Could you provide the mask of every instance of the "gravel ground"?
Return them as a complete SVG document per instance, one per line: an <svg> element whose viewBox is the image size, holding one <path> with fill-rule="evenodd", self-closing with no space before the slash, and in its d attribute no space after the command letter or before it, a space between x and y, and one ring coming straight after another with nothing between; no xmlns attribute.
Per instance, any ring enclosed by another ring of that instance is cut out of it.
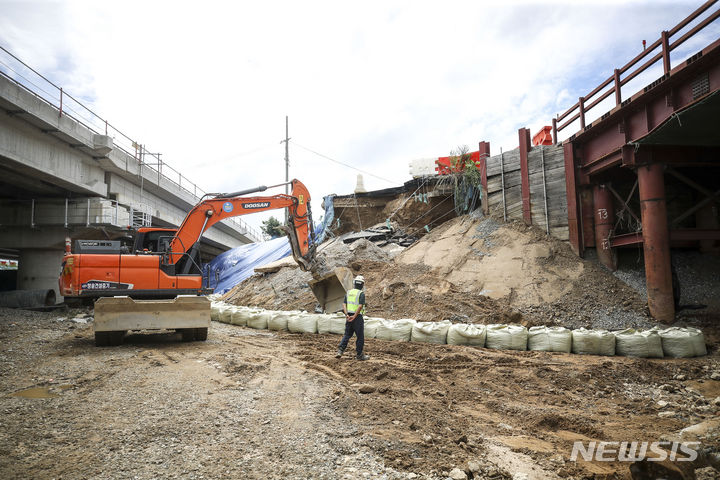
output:
<svg viewBox="0 0 720 480"><path fill-rule="evenodd" d="M628 463L569 462L573 440L655 440L663 438L699 438L703 449L702 462L685 465L710 474L707 459L720 452L720 363L715 342L706 357L685 360L587 356L366 340L366 350L372 356L369 362L333 358L338 336L277 333L213 323L207 342L182 343L175 332L127 335L121 347L97 348L92 343L91 311L73 310L53 314L0 309L0 449L0 478L77 479L233 478L270 479L414 479L466 478L481 479L630 479Z"/></svg>
<svg viewBox="0 0 720 480"><path fill-rule="evenodd" d="M128 336L120 348L98 348L93 345L91 326L73 318L87 312L69 311L60 321L55 314L0 309L1 359L2 363L0 407L0 471L2 479L51 478L79 479L232 478L407 478L407 474L390 469L369 447L358 423L343 417L333 406L334 382L306 368L292 353L296 348L290 343L267 342L272 334L214 324L208 342L183 344L176 333ZM42 398L26 398L11 395L29 390Z"/></svg>
<svg viewBox="0 0 720 480"><path fill-rule="evenodd" d="M695 251L673 250L672 255L672 261L680 283L680 305L705 305L711 310L720 313L720 294L720 257ZM646 300L647 296L645 278L645 269L642 249L628 249L620 253L618 270L613 274L635 290Z"/></svg>

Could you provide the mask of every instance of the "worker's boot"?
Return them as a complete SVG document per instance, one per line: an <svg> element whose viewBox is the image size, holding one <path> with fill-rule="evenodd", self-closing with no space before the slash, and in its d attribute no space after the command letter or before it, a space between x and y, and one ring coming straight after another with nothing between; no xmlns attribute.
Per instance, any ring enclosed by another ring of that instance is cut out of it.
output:
<svg viewBox="0 0 720 480"><path fill-rule="evenodd" d="M356 356L356 360L362 361L369 360L370 356L365 354L361 354Z"/></svg>
<svg viewBox="0 0 720 480"><path fill-rule="evenodd" d="M335 358L341 358L342 354L343 356L344 350L342 348L338 348L337 352L336 353Z"/></svg>

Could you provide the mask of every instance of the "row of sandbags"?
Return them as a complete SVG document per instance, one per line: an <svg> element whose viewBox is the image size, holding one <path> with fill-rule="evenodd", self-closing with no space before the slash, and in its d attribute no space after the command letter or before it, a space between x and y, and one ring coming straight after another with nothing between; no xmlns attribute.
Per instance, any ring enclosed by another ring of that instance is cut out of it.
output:
<svg viewBox="0 0 720 480"><path fill-rule="evenodd" d="M704 338L702 331L692 328L668 328L663 330L656 328L643 331L629 329L613 332L605 330L569 329L562 327L535 326L527 330L524 326L497 324L486 325L470 324L453 324L447 320L439 322L418 322L412 319L391 320L366 316L364 328L366 337L394 341L409 341L427 343L477 346L495 349L544 351L613 356L617 355L641 357L690 357L707 355ZM212 320L258 329L285 330L296 333L330 333L343 335L346 323L345 316L341 314L330 315L293 311L271 311L258 308L226 305L220 302L212 302Z"/></svg>

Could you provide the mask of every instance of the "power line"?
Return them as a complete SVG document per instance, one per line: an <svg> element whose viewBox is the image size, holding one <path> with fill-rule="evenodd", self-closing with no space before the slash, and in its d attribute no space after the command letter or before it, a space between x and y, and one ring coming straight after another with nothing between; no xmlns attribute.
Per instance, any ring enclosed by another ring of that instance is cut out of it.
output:
<svg viewBox="0 0 720 480"><path fill-rule="evenodd" d="M273 142L273 143L262 146L257 147L253 149L246 151L232 154L222 159L217 160L215 159L210 159L199 163L193 164L188 166L188 168L192 168L205 166L210 164L215 165L227 163L236 160L241 157L245 156L272 148L276 147L277 144Z"/></svg>
<svg viewBox="0 0 720 480"><path fill-rule="evenodd" d="M376 178L395 185L405 183L391 180L379 176L367 171L358 168L348 164L344 163L306 147L303 146L294 141L292 141L295 145L309 152L326 159L346 167Z"/></svg>

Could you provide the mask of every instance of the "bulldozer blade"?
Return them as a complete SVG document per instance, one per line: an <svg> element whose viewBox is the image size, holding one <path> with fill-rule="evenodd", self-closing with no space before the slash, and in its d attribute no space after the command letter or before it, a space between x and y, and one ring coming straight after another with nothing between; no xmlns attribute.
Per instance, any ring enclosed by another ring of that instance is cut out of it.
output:
<svg viewBox="0 0 720 480"><path fill-rule="evenodd" d="M206 328L210 327L210 308L211 304L208 298L200 296L189 295L163 300L135 300L127 296L113 297L102 297L95 302L94 309L94 332L133 330Z"/></svg>
<svg viewBox="0 0 720 480"><path fill-rule="evenodd" d="M324 312L331 313L342 311L342 307L345 295L347 291L353 288L353 273L349 268L343 267L339 267L329 274L319 278L311 280L309 283L310 288L318 301Z"/></svg>

